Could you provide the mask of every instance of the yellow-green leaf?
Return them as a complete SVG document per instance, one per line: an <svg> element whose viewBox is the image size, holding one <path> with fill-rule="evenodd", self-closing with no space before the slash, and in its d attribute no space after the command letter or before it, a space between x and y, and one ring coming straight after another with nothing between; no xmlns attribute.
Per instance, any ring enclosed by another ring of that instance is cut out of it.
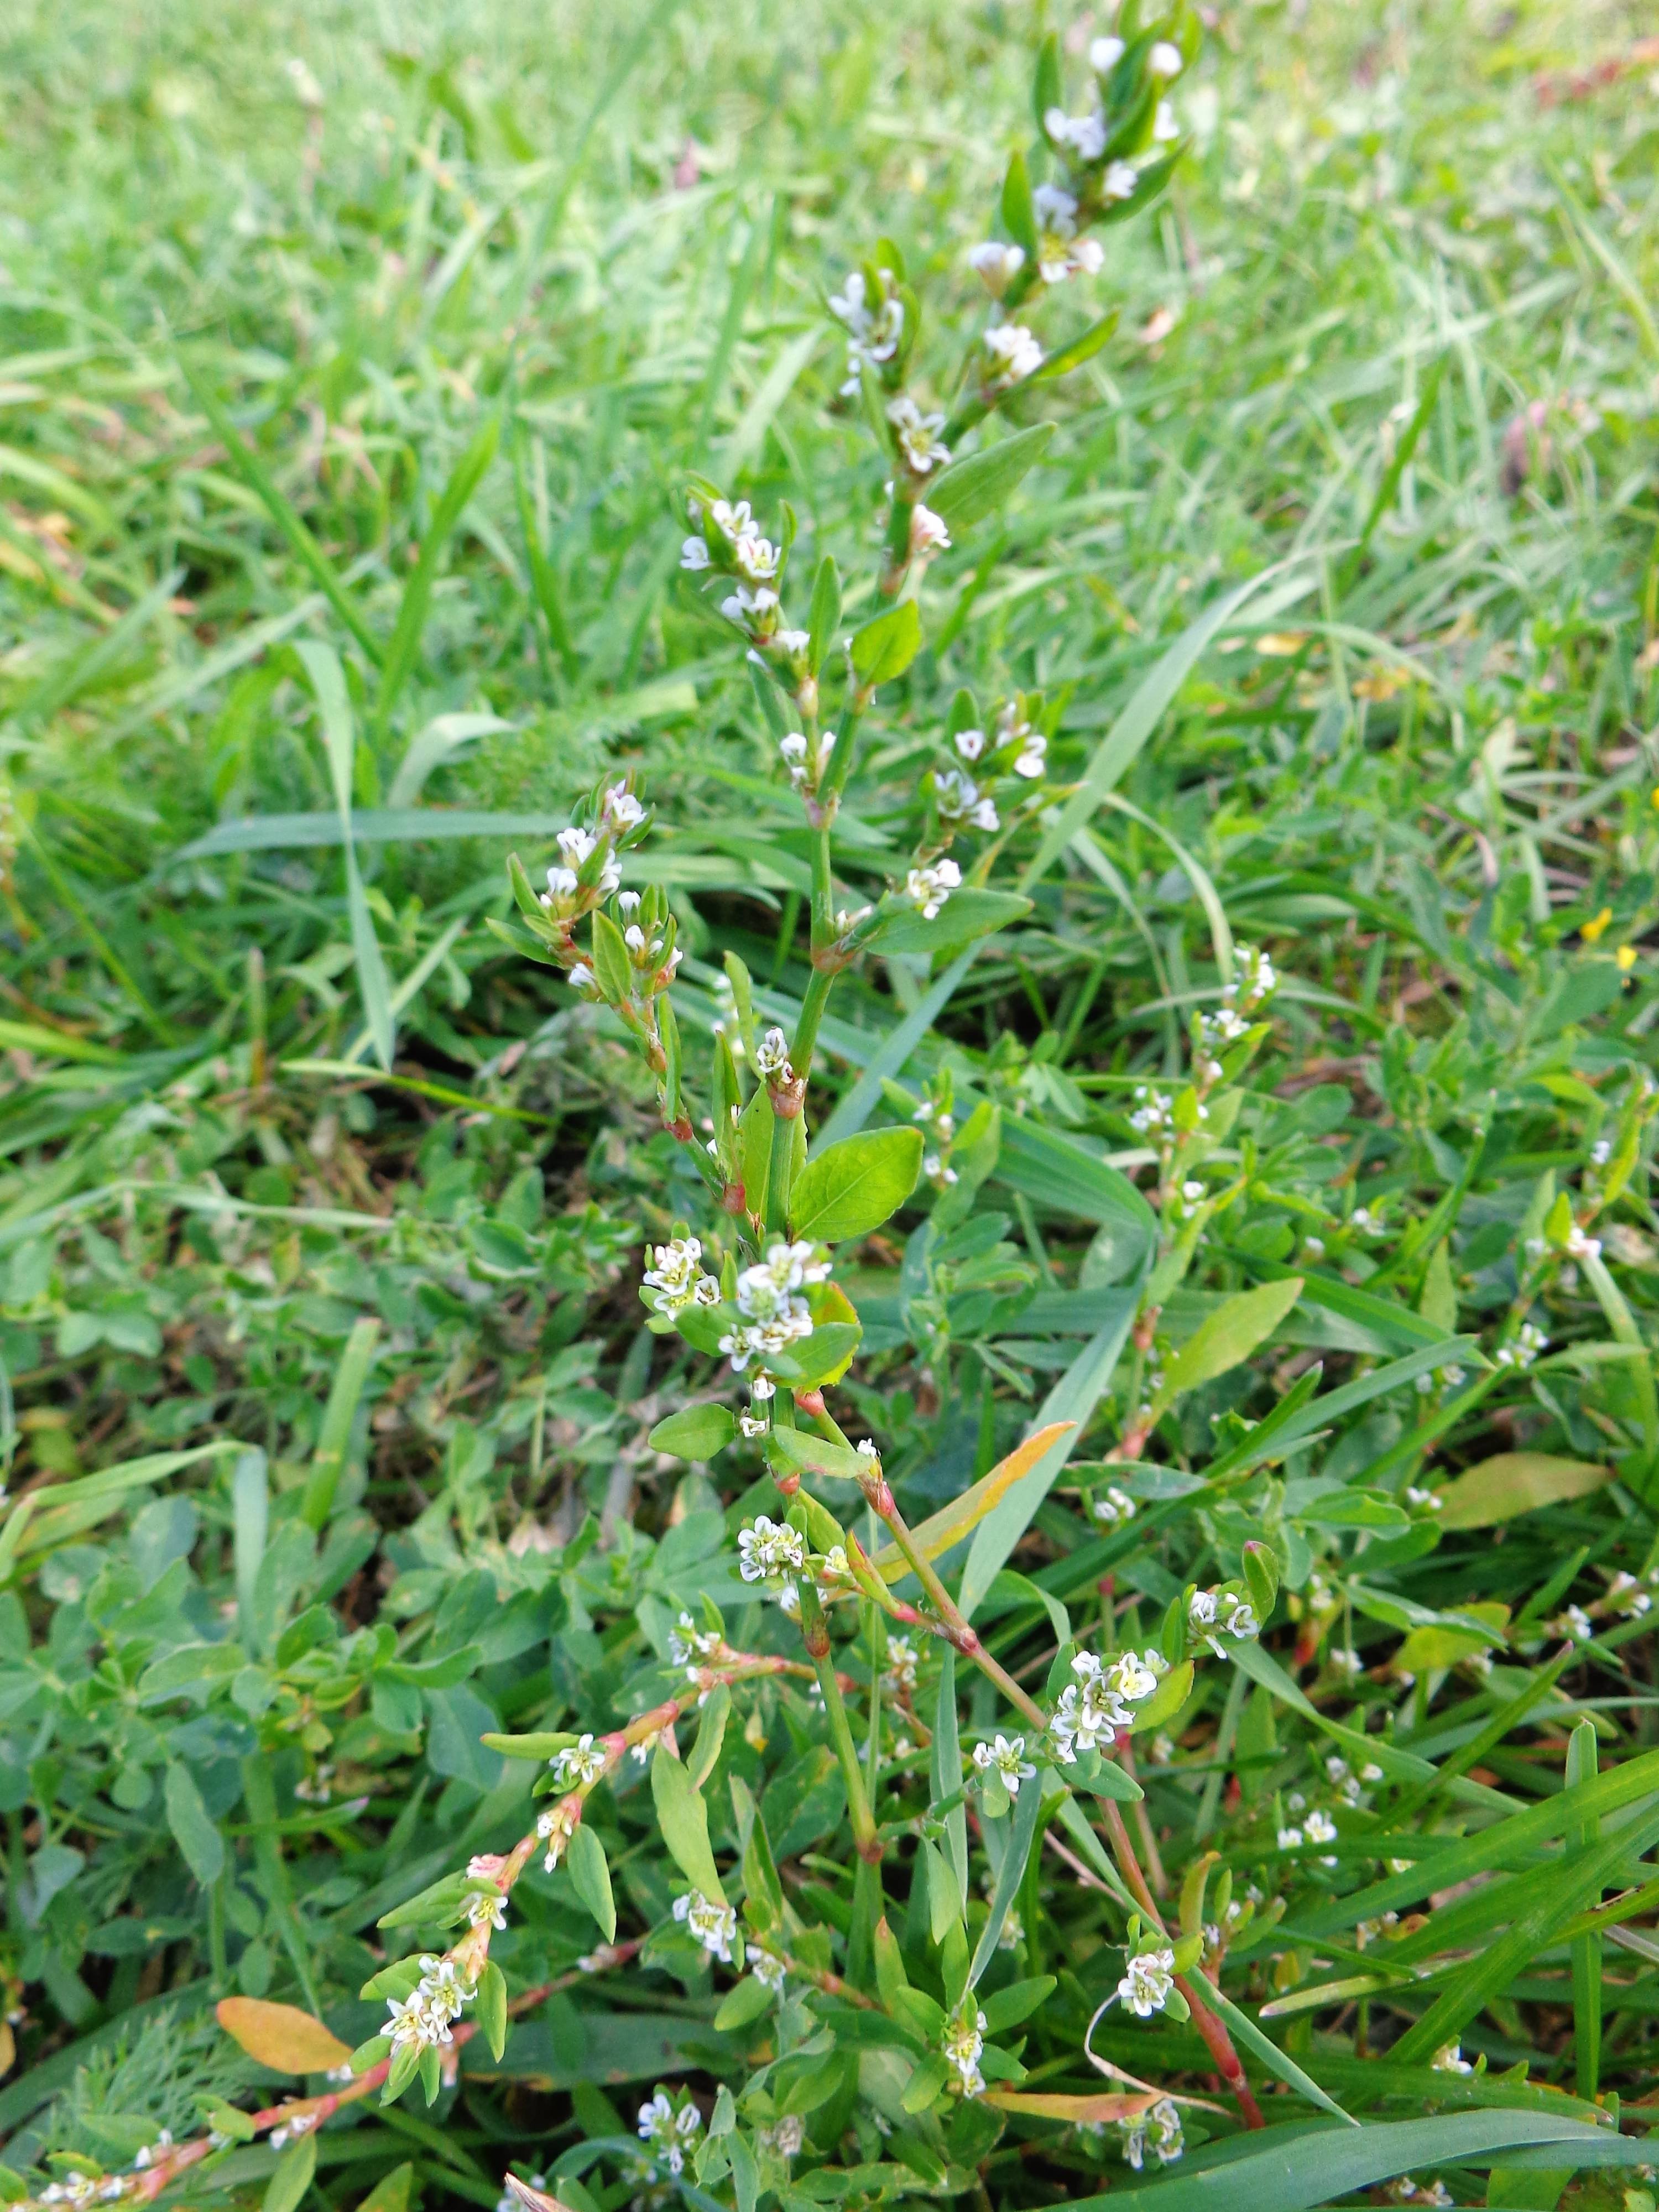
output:
<svg viewBox="0 0 1659 2212"><path fill-rule="evenodd" d="M1611 1468L1534 1452L1500 1454L1480 1463L1443 1487L1437 1516L1444 1528L1461 1529L1493 1526L1523 1513L1588 1495L1613 1479Z"/></svg>

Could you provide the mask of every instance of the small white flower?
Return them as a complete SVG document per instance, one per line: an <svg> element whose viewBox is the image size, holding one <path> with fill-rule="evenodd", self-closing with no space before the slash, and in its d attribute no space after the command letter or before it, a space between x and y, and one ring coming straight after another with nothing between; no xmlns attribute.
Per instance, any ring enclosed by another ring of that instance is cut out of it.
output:
<svg viewBox="0 0 1659 2212"><path fill-rule="evenodd" d="M607 1763L606 1753L596 1745L592 1734L583 1734L575 1745L562 1748L550 1761L555 1787L563 1792L588 1789L604 1776Z"/></svg>
<svg viewBox="0 0 1659 2212"><path fill-rule="evenodd" d="M1583 1643L1592 1640L1594 1627L1588 1613L1575 1602L1565 1608L1558 1625L1559 1631L1570 1636L1574 1641Z"/></svg>
<svg viewBox="0 0 1659 2212"><path fill-rule="evenodd" d="M1033 194L1034 207L1039 223L1059 238L1066 239L1073 234L1079 204L1075 197L1063 188L1051 184L1038 185ZM1063 132L1069 121L1059 109L1050 109L1044 122L1051 135L1056 134L1056 121Z"/></svg>
<svg viewBox="0 0 1659 2212"><path fill-rule="evenodd" d="M988 378L994 384L1004 387L1026 380L1042 367L1044 357L1042 349L1030 331L1022 325L996 325L986 331L982 343L988 361Z"/></svg>
<svg viewBox="0 0 1659 2212"><path fill-rule="evenodd" d="M1336 1840L1338 1832L1334 1824L1327 1814L1316 1808L1308 1813L1303 1825L1304 1836L1308 1842L1318 1844L1326 1844Z"/></svg>
<svg viewBox="0 0 1659 2212"><path fill-rule="evenodd" d="M787 734L779 740L779 750L784 760L793 765L805 761L809 743L802 732L793 732Z"/></svg>
<svg viewBox="0 0 1659 2212"><path fill-rule="evenodd" d="M645 808L637 797L629 791L625 784L620 783L606 789L601 810L608 820L624 832L635 827L645 819Z"/></svg>
<svg viewBox="0 0 1659 2212"><path fill-rule="evenodd" d="M705 539L701 535L687 536L683 544L679 564L683 570L694 573L707 570L710 565L709 551Z"/></svg>
<svg viewBox="0 0 1659 2212"><path fill-rule="evenodd" d="M994 298L1000 298L1024 265L1025 256L1019 246L988 240L971 248L966 258Z"/></svg>
<svg viewBox="0 0 1659 2212"><path fill-rule="evenodd" d="M755 1062L757 1071L763 1078L786 1077L789 1069L787 1040L781 1028L774 1026L768 1029L757 1049Z"/></svg>
<svg viewBox="0 0 1659 2212"><path fill-rule="evenodd" d="M1116 1995L1127 2009L1144 2020L1164 2008L1174 1982L1174 1957L1172 1949L1164 1946L1129 1959L1125 1974L1117 1985Z"/></svg>
<svg viewBox="0 0 1659 2212"><path fill-rule="evenodd" d="M804 1540L797 1531L785 1524L775 1523L763 1515L738 1532L739 1574L745 1582L776 1579L788 1573L804 1574L806 1567L806 1552Z"/></svg>
<svg viewBox="0 0 1659 2212"><path fill-rule="evenodd" d="M775 1991L781 1991L784 1985L787 1970L784 1961L757 1944L751 1942L747 1943L745 1950L745 1963L763 1987Z"/></svg>
<svg viewBox="0 0 1659 2212"><path fill-rule="evenodd" d="M574 1831L575 1822L571 1813L562 1803L544 1811L538 1816L536 1826L537 1836L547 1845L544 1863L544 1870L550 1873L555 1870Z"/></svg>
<svg viewBox="0 0 1659 2212"><path fill-rule="evenodd" d="M1459 2041L1454 2040L1437 2049L1431 2063L1432 2069L1463 2075L1471 2075L1474 2070L1473 2064L1462 2057Z"/></svg>
<svg viewBox="0 0 1659 2212"><path fill-rule="evenodd" d="M1092 1516L1109 1527L1120 1526L1133 1518L1138 1510L1136 1501L1122 1490L1115 1486L1109 1486L1104 1494L1094 1502Z"/></svg>
<svg viewBox="0 0 1659 2212"><path fill-rule="evenodd" d="M468 1899L466 1909L469 1925L475 1929L488 1926L493 1930L505 1929L507 1917L506 1899L484 1892L476 1893Z"/></svg>
<svg viewBox="0 0 1659 2212"><path fill-rule="evenodd" d="M1103 75L1114 69L1126 50L1125 41L1117 36L1105 36L1094 39L1089 50L1090 66L1097 75Z"/></svg>
<svg viewBox="0 0 1659 2212"><path fill-rule="evenodd" d="M1286 1851L1299 1849L1304 1841L1302 1829L1293 1825L1280 1827L1277 1833L1278 1849Z"/></svg>
<svg viewBox="0 0 1659 2212"><path fill-rule="evenodd" d="M1598 1258L1602 1249L1601 1240L1589 1236L1579 1224L1574 1224L1569 1234L1565 1249L1567 1258L1577 1261Z"/></svg>
<svg viewBox="0 0 1659 2212"><path fill-rule="evenodd" d="M976 2095L983 2092L984 2084L979 2068L988 2021L984 2013L972 2007L960 2012L946 2028L942 2045L943 2053L964 2095Z"/></svg>
<svg viewBox="0 0 1659 2212"><path fill-rule="evenodd" d="M727 1904L712 1902L701 1892L695 1889L674 1900L673 1917L684 1924L707 1953L728 1965L732 1963L732 1946L737 1936L736 1911Z"/></svg>
<svg viewBox="0 0 1659 2212"><path fill-rule="evenodd" d="M976 729L966 729L957 732L953 741L957 750L961 758L970 764L979 759L985 748L985 738L982 731Z"/></svg>
<svg viewBox="0 0 1659 2212"><path fill-rule="evenodd" d="M1169 41L1158 41L1154 44L1148 55L1146 65L1149 75L1162 82L1170 82L1181 74L1183 65L1182 58L1178 48Z"/></svg>
<svg viewBox="0 0 1659 2212"><path fill-rule="evenodd" d="M913 398L902 395L891 401L885 410L899 451L908 467L915 474L927 475L936 466L949 462L950 450L939 437L945 419L942 414L924 415Z"/></svg>
<svg viewBox="0 0 1659 2212"><path fill-rule="evenodd" d="M910 527L909 549L912 558L924 557L933 551L948 550L951 544L948 528L942 518L921 503L917 503L912 510Z"/></svg>
<svg viewBox="0 0 1659 2212"><path fill-rule="evenodd" d="M1131 163L1119 160L1108 164L1102 176L1100 187L1103 198L1109 202L1123 202L1133 198L1139 185L1139 173Z"/></svg>
<svg viewBox="0 0 1659 2212"><path fill-rule="evenodd" d="M999 1733L993 1742L981 1741L975 1747L972 1755L973 1763L981 1774L996 1773L1011 1796L1018 1796L1021 1782L1036 1776L1036 1766L1024 1760L1024 1739L1022 1735L1009 1739Z"/></svg>
<svg viewBox="0 0 1659 2212"><path fill-rule="evenodd" d="M961 872L957 863L946 858L928 866L912 868L907 875L903 895L920 910L925 919L933 919L941 911L950 896L961 884Z"/></svg>
<svg viewBox="0 0 1659 2212"><path fill-rule="evenodd" d="M1155 118L1152 137L1156 143L1170 143L1180 137L1180 125L1170 104L1165 100L1159 100Z"/></svg>

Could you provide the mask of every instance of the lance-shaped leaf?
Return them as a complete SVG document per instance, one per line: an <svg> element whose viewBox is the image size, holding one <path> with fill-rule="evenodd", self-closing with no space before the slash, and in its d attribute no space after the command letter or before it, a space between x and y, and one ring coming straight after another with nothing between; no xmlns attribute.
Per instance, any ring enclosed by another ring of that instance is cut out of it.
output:
<svg viewBox="0 0 1659 2212"><path fill-rule="evenodd" d="M969 889L953 891L936 915L930 919L911 902L899 902L879 918L868 938L861 940L868 948L887 953L932 953L956 948L1017 921L1031 910L1031 902L1018 894Z"/></svg>
<svg viewBox="0 0 1659 2212"><path fill-rule="evenodd" d="M566 1863L575 1893L592 1916L607 1943L614 1940L617 1923L616 1910L605 1852L597 1836L586 1823L580 1823L572 1835L566 1852Z"/></svg>
<svg viewBox="0 0 1659 2212"><path fill-rule="evenodd" d="M1237 1293L1224 1301L1170 1360L1158 1396L1164 1404L1239 1365L1285 1319L1302 1293L1302 1278L1292 1277Z"/></svg>
<svg viewBox="0 0 1659 2212"><path fill-rule="evenodd" d="M1443 1528L1460 1529L1493 1526L1526 1512L1586 1496L1613 1480L1612 1468L1533 1452L1499 1454L1476 1465L1442 1487L1436 1516Z"/></svg>
<svg viewBox="0 0 1659 2212"><path fill-rule="evenodd" d="M869 1458L850 1448L805 1431L774 1428L765 1440L766 1460L775 1473L811 1474L830 1479L856 1480L870 1470Z"/></svg>
<svg viewBox="0 0 1659 2212"><path fill-rule="evenodd" d="M1075 1422L1049 1423L1025 1440L958 1498L919 1524L911 1533L925 1558L938 1559L969 1534L996 1506L1010 1488L1042 1460L1047 1451L1076 1429ZM906 1559L895 1545L887 1545L875 1555L874 1563L889 1583L896 1583L910 1571Z"/></svg>
<svg viewBox="0 0 1659 2212"><path fill-rule="evenodd" d="M1044 423L1020 432L947 467L928 490L927 505L954 529L966 529L1003 505L1024 476L1041 460L1053 436L1054 425Z"/></svg>
<svg viewBox="0 0 1659 2212"><path fill-rule="evenodd" d="M652 1767L653 1792L662 1835L672 1856L693 1887L716 1905L726 1900L709 1842L706 1805L684 1765L659 1744L654 1754Z"/></svg>
<svg viewBox="0 0 1659 2212"><path fill-rule="evenodd" d="M864 625L851 639L853 669L860 684L871 687L897 679L909 665L922 645L920 616L915 602L908 599Z"/></svg>
<svg viewBox="0 0 1659 2212"><path fill-rule="evenodd" d="M690 1461L706 1462L713 1459L732 1442L738 1430L735 1418L728 1407L713 1402L686 1408L654 1425L647 1439L653 1449Z"/></svg>

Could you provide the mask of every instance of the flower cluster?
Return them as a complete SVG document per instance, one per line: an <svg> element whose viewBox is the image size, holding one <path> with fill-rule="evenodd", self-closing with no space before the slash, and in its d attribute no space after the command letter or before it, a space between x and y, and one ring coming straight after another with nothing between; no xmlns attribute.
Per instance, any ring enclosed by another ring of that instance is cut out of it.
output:
<svg viewBox="0 0 1659 2212"><path fill-rule="evenodd" d="M702 1248L700 1239L690 1236L672 1239L668 1243L651 1249L652 1267L644 1272L643 1283L653 1293L646 1302L658 1313L670 1317L693 1305L717 1305L720 1296L719 1280L701 1267Z"/></svg>
<svg viewBox="0 0 1659 2212"><path fill-rule="evenodd" d="M959 1181L957 1171L949 1164L951 1151L957 1133L957 1123L951 1109L954 1097L953 1081L948 1070L929 1086L929 1091L915 1109L912 1119L922 1127L926 1146L922 1164L922 1176L941 1191Z"/></svg>
<svg viewBox="0 0 1659 2212"><path fill-rule="evenodd" d="M1157 1944L1127 1960L1126 1972L1118 1984L1115 1993L1127 2009L1144 2020L1164 2008L1174 1985L1175 1963L1173 1950L1166 1945Z"/></svg>
<svg viewBox="0 0 1659 2212"><path fill-rule="evenodd" d="M1222 988L1223 1006L1236 1009L1242 1016L1259 1009L1278 988L1278 977L1267 955L1255 947L1239 943L1234 946L1234 978Z"/></svg>
<svg viewBox="0 0 1659 2212"><path fill-rule="evenodd" d="M554 1788L562 1792L586 1791L605 1775L608 1763L607 1753L597 1745L592 1734L582 1734L576 1744L562 1748L550 1760Z"/></svg>
<svg viewBox="0 0 1659 2212"><path fill-rule="evenodd" d="M737 1921L735 1910L722 1900L714 1901L695 1888L674 1900L672 1911L675 1920L684 1924L706 1953L729 1966L732 1961L732 1944L737 1939Z"/></svg>
<svg viewBox="0 0 1659 2212"><path fill-rule="evenodd" d="M1078 1750L1092 1751L1104 1743L1109 1747L1118 1732L1133 1727L1133 1707L1152 1696L1168 1665L1160 1654L1150 1649L1140 1654L1127 1650L1105 1662L1091 1652L1078 1652L1071 1664L1079 1681L1066 1686L1048 1727L1054 1756L1062 1765L1074 1764Z"/></svg>
<svg viewBox="0 0 1659 2212"><path fill-rule="evenodd" d="M1093 1517L1109 1528L1123 1525L1134 1517L1138 1509L1136 1501L1118 1486L1109 1485L1104 1492L1095 1499L1091 1509Z"/></svg>
<svg viewBox="0 0 1659 2212"><path fill-rule="evenodd" d="M1530 1322L1523 1322L1513 1340L1498 1346L1492 1355L1496 1365L1523 1370L1530 1366L1547 1348L1549 1340L1546 1332Z"/></svg>
<svg viewBox="0 0 1659 2212"><path fill-rule="evenodd" d="M463 1982L453 1958L424 1955L420 1960L421 1980L405 1999L387 1999L389 2015L386 2028L394 2050L430 2048L451 2044L453 2022L477 1996L476 1985Z"/></svg>
<svg viewBox="0 0 1659 2212"><path fill-rule="evenodd" d="M942 2045L943 2054L955 2079L954 2085L964 2097L982 2094L985 2085L979 2068L988 2023L986 2014L974 2006L971 1997L946 2027Z"/></svg>
<svg viewBox="0 0 1659 2212"><path fill-rule="evenodd" d="M754 1522L738 1531L739 1573L744 1582L774 1582L805 1574L807 1566L807 1551L805 1540L794 1528L760 1514Z"/></svg>
<svg viewBox="0 0 1659 2212"><path fill-rule="evenodd" d="M1181 2157L1184 2145L1183 2129L1179 2110L1170 2098L1163 2098L1145 2112L1119 2123L1122 2134L1122 2154L1132 2168L1138 2172L1142 2169L1146 2151L1150 2148L1160 2165L1168 2165Z"/></svg>
<svg viewBox="0 0 1659 2212"><path fill-rule="evenodd" d="M1029 782L1039 781L1046 774L1047 736L1031 722L1024 699L1018 696L1005 704L991 732L976 726L959 728L952 735L952 747L959 764L934 768L930 774L930 787L939 825L939 842L946 845L965 828L994 833L1001 824L994 787L1010 775Z"/></svg>
<svg viewBox="0 0 1659 2212"><path fill-rule="evenodd" d="M1188 1627L1194 1635L1202 1638L1218 1658L1230 1656L1218 1638L1222 1634L1237 1640L1253 1639L1260 1634L1260 1623L1252 1603L1242 1595L1225 1586L1218 1589L1194 1591L1188 1606Z"/></svg>
<svg viewBox="0 0 1659 2212"><path fill-rule="evenodd" d="M689 1676L695 1680L701 1671L697 1661L708 1662L718 1654L722 1648L723 1638L720 1630L699 1629L690 1613L683 1610L666 1637L671 1663L686 1668Z"/></svg>
<svg viewBox="0 0 1659 2212"><path fill-rule="evenodd" d="M678 2177L684 2172L687 2151L695 2144L702 2125L702 2113L688 2095L678 2107L659 2087L648 2103L639 2107L636 2129L641 2140L653 2147L653 2154L671 2176Z"/></svg>
<svg viewBox="0 0 1659 2212"><path fill-rule="evenodd" d="M792 669L804 668L809 634L783 625L780 592L784 562L783 551L759 532L747 501L732 501L699 492L688 498L688 512L693 532L683 541L680 568L694 575L709 574L727 580L732 587L720 604L720 612L744 633L751 646L779 655Z"/></svg>
<svg viewBox="0 0 1659 2212"><path fill-rule="evenodd" d="M842 292L830 298L829 307L848 332L847 375L840 392L848 398L858 394L866 365L880 371L896 361L904 336L906 313L893 270L883 268L873 271L874 283L868 283L865 272L855 270L848 275Z"/></svg>
<svg viewBox="0 0 1659 2212"><path fill-rule="evenodd" d="M729 1357L734 1371L742 1374L752 1360L763 1370L769 1360L788 1354L790 1346L811 1334L813 1325L808 1304L801 1290L828 1279L830 1263L815 1260L810 1243L776 1242L770 1246L765 1260L744 1270L738 1278L735 1301L743 1322L721 1336L718 1348Z"/></svg>
<svg viewBox="0 0 1659 2212"><path fill-rule="evenodd" d="M1302 1815L1300 1825L1282 1826L1277 1832L1277 1844L1280 1851L1299 1850L1305 1844L1323 1846L1337 1840L1339 1832L1330 1816L1316 1807ZM1322 1854L1321 1863L1328 1866L1337 1865L1334 1855Z"/></svg>

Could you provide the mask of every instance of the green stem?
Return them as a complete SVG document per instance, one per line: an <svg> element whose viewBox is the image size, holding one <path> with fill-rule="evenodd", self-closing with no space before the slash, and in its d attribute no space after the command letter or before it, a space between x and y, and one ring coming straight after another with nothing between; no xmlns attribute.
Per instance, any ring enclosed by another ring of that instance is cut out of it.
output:
<svg viewBox="0 0 1659 2212"><path fill-rule="evenodd" d="M817 1035L835 977L833 972L814 969L805 992L796 1038L791 1050L791 1064L799 1078L805 1080L809 1073L815 1048Z"/></svg>
<svg viewBox="0 0 1659 2212"><path fill-rule="evenodd" d="M860 1858L874 1864L881 1857L881 1848L858 1753L831 1656L828 1627L816 1588L809 1581L801 1586L801 1624L804 1640L823 1694L832 1741L844 1780L855 1848Z"/></svg>

